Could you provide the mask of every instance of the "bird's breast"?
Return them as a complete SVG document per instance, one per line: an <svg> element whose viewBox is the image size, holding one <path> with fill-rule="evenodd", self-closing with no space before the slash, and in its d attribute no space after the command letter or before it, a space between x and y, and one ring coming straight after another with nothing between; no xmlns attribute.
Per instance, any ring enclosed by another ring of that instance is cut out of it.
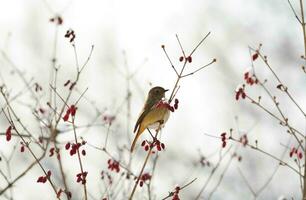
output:
<svg viewBox="0 0 306 200"><path fill-rule="evenodd" d="M155 130L159 128L163 128L165 124L168 120L170 115L170 112L168 108L154 108L148 115L150 116L155 119L149 123L148 126L149 129L155 129Z"/></svg>

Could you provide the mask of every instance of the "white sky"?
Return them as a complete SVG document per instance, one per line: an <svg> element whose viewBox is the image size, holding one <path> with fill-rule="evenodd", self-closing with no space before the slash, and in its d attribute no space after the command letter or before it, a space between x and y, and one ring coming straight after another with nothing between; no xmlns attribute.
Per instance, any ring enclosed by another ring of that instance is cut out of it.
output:
<svg viewBox="0 0 306 200"><path fill-rule="evenodd" d="M60 29L57 55L62 72L59 76L60 83L74 76L75 70L73 51L70 45L63 36L68 28L75 30L79 58L82 62L87 58L91 44L96 45L93 55L81 78L81 89L89 88L87 97L95 101L101 110L106 106L111 114L118 108L125 96L125 81L118 71L125 71L123 51L125 51L130 72L138 69L132 84L132 127L151 83L172 89L175 79L175 75L160 47L164 43L176 66L180 66L178 60L181 54L174 34L178 34L186 51L190 52L200 39L211 30L211 35L194 55L190 71L209 62L214 58L218 60L216 64L182 81L178 96L180 103L178 111L170 117L162 138L167 146L167 151L161 154L155 188L158 197L164 196L176 184L182 184L193 177L199 177L196 183L189 187L182 195L182 199L187 199L197 192L210 172L207 168L195 170L191 176L188 163L193 159L197 159L197 150L200 149L207 156L220 147L220 141L203 135L204 131L217 136L232 127L236 129L235 116L239 116L239 128L246 131L256 125L252 130L251 139L258 139L263 146L278 155L283 148L280 143L285 144L287 137L278 134L285 131L277 126L277 122L249 104L235 101L234 94L237 85L243 81L243 73L250 65L248 46L256 47L260 43L264 44L263 48L279 74L292 90L305 109L305 92L302 88L306 83L299 68L299 57L303 51L301 32L286 0L278 1L208 0L204 1L196 0L159 0L153 1L135 0L83 0L67 1L59 0L53 1L33 0L0 0L0 48L5 51L21 70L25 71L27 78L33 77L46 88L48 87L51 54L54 37L54 26L47 21L53 16L47 6L54 11L62 14L64 22ZM237 171L238 165L250 180L254 180L254 187L258 189L277 164L251 151L241 149L240 153L245 157L242 164L233 164L213 199L229 199L250 199L251 195ZM283 191L284 196L299 198L299 179L286 168L281 168L269 187L259 199L277 199ZM16 187L16 199L37 199L41 194L36 191L51 192L50 186L36 184L32 177L37 177L40 173L38 167L33 175L29 175L22 179ZM13 91L21 85L9 75L10 67L0 58L0 72L6 83ZM102 154L93 151L88 160L87 168L98 172L106 163ZM117 122L120 130L110 143L126 144L125 131L125 109ZM105 130L94 129L87 135L83 133L85 138L93 143L104 141ZM305 124L299 122L296 109L284 106L286 112L293 120L295 125L301 129L305 128ZM85 107L80 109L83 121L88 122L93 114ZM259 73L269 79L273 76L260 64ZM135 166L139 165L144 155L140 153L135 162ZM99 184L92 184L92 192L98 192ZM1 140L0 150L6 152L4 144ZM23 157L18 157L15 162L21 164ZM74 161L68 158L67 163L73 165ZM1 120L1 126L6 127L5 121ZM284 180L284 176L294 176L292 178ZM34 186L24 188L24 183ZM43 199L53 199L51 195ZM284 105L289 102L284 98ZM253 94L261 95L260 91Z"/></svg>

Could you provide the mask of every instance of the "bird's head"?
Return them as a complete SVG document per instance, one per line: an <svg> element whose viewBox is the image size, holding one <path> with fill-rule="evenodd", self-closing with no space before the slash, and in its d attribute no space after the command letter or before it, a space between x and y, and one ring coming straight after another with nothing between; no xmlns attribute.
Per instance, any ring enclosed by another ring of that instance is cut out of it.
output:
<svg viewBox="0 0 306 200"><path fill-rule="evenodd" d="M167 90L169 89L164 89L163 87L157 86L152 88L151 88L149 92L149 98L158 101L165 97L165 92L169 91Z"/></svg>

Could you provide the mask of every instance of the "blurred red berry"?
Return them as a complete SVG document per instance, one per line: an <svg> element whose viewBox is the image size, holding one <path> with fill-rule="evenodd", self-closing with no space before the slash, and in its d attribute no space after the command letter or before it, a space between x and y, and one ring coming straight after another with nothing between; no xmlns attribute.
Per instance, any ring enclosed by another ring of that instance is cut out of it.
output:
<svg viewBox="0 0 306 200"><path fill-rule="evenodd" d="M222 143L222 148L225 148L226 146L226 142L224 140Z"/></svg>
<svg viewBox="0 0 306 200"><path fill-rule="evenodd" d="M118 173L120 172L120 167L119 162L115 160L109 159L108 162L108 169L111 169L109 170L114 171Z"/></svg>
<svg viewBox="0 0 306 200"><path fill-rule="evenodd" d="M66 87L70 82L70 80L68 80L64 83L64 87Z"/></svg>
<svg viewBox="0 0 306 200"><path fill-rule="evenodd" d="M77 108L77 107L74 106L76 105L71 105L70 108L71 112L70 110L72 116L75 116Z"/></svg>
<svg viewBox="0 0 306 200"><path fill-rule="evenodd" d="M70 142L67 142L65 146L65 149L68 150L69 149L71 145Z"/></svg>
<svg viewBox="0 0 306 200"><path fill-rule="evenodd" d="M258 53L256 53L252 55L252 60L255 61L258 57Z"/></svg>
<svg viewBox="0 0 306 200"><path fill-rule="evenodd" d="M63 191L60 187L59 191L57 191L57 198L60 198L61 194Z"/></svg>
<svg viewBox="0 0 306 200"><path fill-rule="evenodd" d="M9 141L11 140L11 134L12 126L9 126L6 131L6 140Z"/></svg>
<svg viewBox="0 0 306 200"><path fill-rule="evenodd" d="M25 148L23 144L20 149L20 152L24 152L25 150Z"/></svg>
<svg viewBox="0 0 306 200"><path fill-rule="evenodd" d="M49 157L51 157L55 154L54 153L55 148L53 146L51 149L50 147L49 154L50 152Z"/></svg>
<svg viewBox="0 0 306 200"><path fill-rule="evenodd" d="M190 56L189 57L188 55L187 60L190 64L192 61L192 57Z"/></svg>

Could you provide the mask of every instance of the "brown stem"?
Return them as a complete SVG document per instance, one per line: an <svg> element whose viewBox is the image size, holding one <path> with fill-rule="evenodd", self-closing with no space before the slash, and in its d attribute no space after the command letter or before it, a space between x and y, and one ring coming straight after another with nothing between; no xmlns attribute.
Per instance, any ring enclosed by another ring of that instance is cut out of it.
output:
<svg viewBox="0 0 306 200"><path fill-rule="evenodd" d="M152 150L154 147L154 145L153 144L157 137L158 133L160 130L160 128L156 130L155 137L153 137L153 139L152 144L151 144L144 162L140 172L135 183L132 191L130 195L129 200L132 200L140 179L142 175L146 165L148 161L151 154L152 154ZM149 129L147 130L151 133Z"/></svg>
<svg viewBox="0 0 306 200"><path fill-rule="evenodd" d="M58 160L57 158L59 166L61 175L62 177L62 179L65 191L66 196L68 200L70 200L71 199L69 193L70 190L69 190L65 174L61 158L59 158ZM58 151L59 149L56 144L56 142L54 142L55 147Z"/></svg>
<svg viewBox="0 0 306 200"><path fill-rule="evenodd" d="M183 186L180 187L180 190L182 190L189 186L190 185L195 181L198 179L196 178L194 178L194 179ZM168 196L165 197L161 200L165 200L173 196L174 196L174 192L172 192L174 191L170 192Z"/></svg>
<svg viewBox="0 0 306 200"><path fill-rule="evenodd" d="M152 145L151 145L146 157L140 172L135 183L132 191L130 195L129 200L132 200L137 187L140 179L142 175L146 165L148 161L151 154L152 150L154 146Z"/></svg>
<svg viewBox="0 0 306 200"><path fill-rule="evenodd" d="M77 148L77 153L79 164L83 179L85 179L83 167L81 158L79 148ZM78 143L76 132L75 125L75 118L73 115L72 121L74 136L76 146ZM87 191L86 183L86 179L84 182L84 185L82 181L84 192L84 196L85 200L89 199L88 198Z"/></svg>
<svg viewBox="0 0 306 200"><path fill-rule="evenodd" d="M306 36L305 21L304 15L303 4L303 0L300 0L300 8L301 12L302 24L301 23L303 32L304 46L304 58L306 55Z"/></svg>
<svg viewBox="0 0 306 200"><path fill-rule="evenodd" d="M302 27L303 32L304 48L304 58L306 55L306 37L305 22L304 13L303 0L300 0L301 19L302 23L301 25ZM303 200L305 200L306 198L306 168L305 163L306 165L306 156L304 156L304 171L303 176L304 174L303 179ZM306 148L304 150L304 155L306 155ZM306 147L306 141L305 140L306 138L304 138L305 144ZM304 115L306 118L305 112Z"/></svg>

